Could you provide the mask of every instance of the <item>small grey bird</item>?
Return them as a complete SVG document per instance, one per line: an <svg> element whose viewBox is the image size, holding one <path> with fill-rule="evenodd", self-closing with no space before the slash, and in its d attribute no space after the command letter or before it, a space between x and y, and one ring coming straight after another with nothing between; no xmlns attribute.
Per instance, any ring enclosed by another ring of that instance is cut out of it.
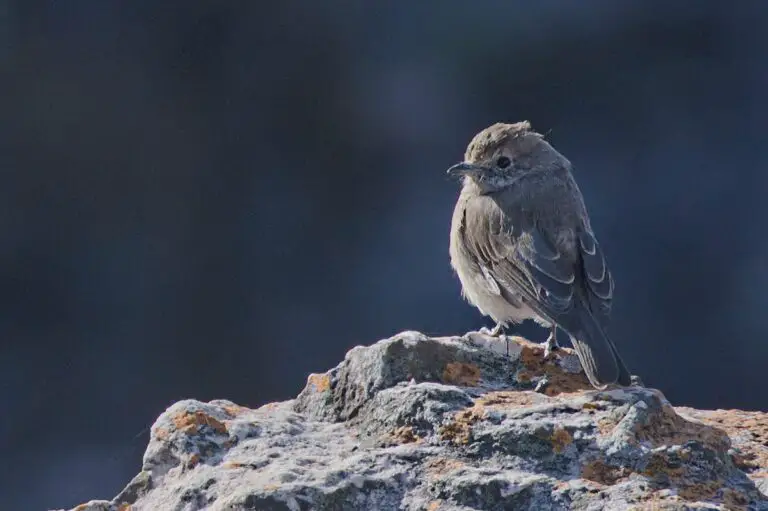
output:
<svg viewBox="0 0 768 511"><path fill-rule="evenodd" d="M557 348L556 333L558 326L568 334L589 380L595 388L603 389L609 384L631 385L631 375L606 332L614 286L606 261L593 233L582 195L572 175L569 161L524 121L512 124L497 123L478 133L468 145L463 161L448 169L449 175L463 178L463 185L454 211L450 235L450 252L451 264L462 284L462 293L468 301L497 323L490 335L498 335L507 326L530 318L552 331L547 341L547 351Z"/></svg>

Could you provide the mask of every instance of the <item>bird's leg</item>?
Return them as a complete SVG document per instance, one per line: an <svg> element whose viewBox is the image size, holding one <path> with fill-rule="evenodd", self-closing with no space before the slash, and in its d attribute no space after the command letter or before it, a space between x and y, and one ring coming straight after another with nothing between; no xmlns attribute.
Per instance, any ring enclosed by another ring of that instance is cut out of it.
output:
<svg viewBox="0 0 768 511"><path fill-rule="evenodd" d="M550 335L544 343L544 357L545 359L549 357L551 353L559 348L557 341L556 335L557 329L557 325L553 324L551 328Z"/></svg>

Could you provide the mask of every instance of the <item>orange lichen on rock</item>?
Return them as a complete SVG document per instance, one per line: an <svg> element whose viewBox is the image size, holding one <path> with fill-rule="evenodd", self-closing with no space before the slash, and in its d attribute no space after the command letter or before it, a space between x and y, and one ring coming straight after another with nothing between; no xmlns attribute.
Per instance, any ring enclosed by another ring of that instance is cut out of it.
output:
<svg viewBox="0 0 768 511"><path fill-rule="evenodd" d="M597 420L597 429L600 434L604 436L610 435L611 433L618 423L616 420L607 417L603 417Z"/></svg>
<svg viewBox="0 0 768 511"><path fill-rule="evenodd" d="M396 444L405 444L417 442L422 439L419 437L411 426L402 426L395 429L385 436L386 438Z"/></svg>
<svg viewBox="0 0 768 511"><path fill-rule="evenodd" d="M548 358L544 358L544 347L517 337L513 341L521 347L519 359L523 367L516 374L517 381L521 383L527 383L535 379L545 377L547 378L547 384L543 391L547 396L554 396L559 394L593 389L583 372L574 373L566 371L556 363L565 356L575 356L573 350L561 347Z"/></svg>
<svg viewBox="0 0 768 511"><path fill-rule="evenodd" d="M319 393L329 391L331 384L330 377L328 373L317 374L312 372L308 377L307 382L307 387L309 387L314 391Z"/></svg>
<svg viewBox="0 0 768 511"><path fill-rule="evenodd" d="M236 417L245 412L248 411L248 408L239 405L233 404L231 405L226 405L221 408L232 417Z"/></svg>
<svg viewBox="0 0 768 511"><path fill-rule="evenodd" d="M566 447L572 443L573 439L572 435L565 429L560 427L556 427L550 439L553 445L554 451L558 453L562 452Z"/></svg>
<svg viewBox="0 0 768 511"><path fill-rule="evenodd" d="M447 424L439 428L438 434L442 440L446 440L455 444L468 444L471 438L471 429L473 424L485 417L485 411L481 405L476 405L461 411L454 415L451 421Z"/></svg>
<svg viewBox="0 0 768 511"><path fill-rule="evenodd" d="M476 401L477 404L485 408L494 409L503 409L529 406L549 401L548 397L533 391L493 391L485 394Z"/></svg>
<svg viewBox="0 0 768 511"><path fill-rule="evenodd" d="M726 488L722 490L722 500L727 509L732 510L748 510L749 499L744 495L730 488Z"/></svg>
<svg viewBox="0 0 768 511"><path fill-rule="evenodd" d="M665 509L665 507L652 507L659 503L675 502L678 508L692 502L706 502L722 504L728 509L747 509L743 506L751 501L747 495L727 486L726 481L719 479L703 480L686 461L692 457L691 447L684 444L695 439L707 448L717 452L726 452L728 447L728 438L717 428L694 422L690 422L676 414L670 406L663 404L660 412L652 415L650 421L634 431L638 439L648 442L655 447L672 446L683 446L674 450L661 449L652 453L640 475L648 478L652 488L663 488L673 490L669 495L653 492L647 495L655 500L651 507L636 507L632 509ZM583 466L581 477L605 485L612 485L629 477L634 472L631 468L611 466L600 460L595 460Z"/></svg>
<svg viewBox="0 0 768 511"><path fill-rule="evenodd" d="M621 480L629 476L630 472L626 467L618 467L607 464L601 460L594 460L584 465L581 470L581 478L598 483L602 485L612 485Z"/></svg>
<svg viewBox="0 0 768 511"><path fill-rule="evenodd" d="M517 371L515 378L518 383L525 384L530 383L534 376L526 370L522 369Z"/></svg>
<svg viewBox="0 0 768 511"><path fill-rule="evenodd" d="M195 453L190 456L186 463L186 467L189 468L193 468L199 464L201 458L199 454Z"/></svg>
<svg viewBox="0 0 768 511"><path fill-rule="evenodd" d="M672 463L667 454L663 452L654 452L650 457L643 473L645 475L653 479L662 480L671 480L679 478L684 474L684 469L682 465L678 463Z"/></svg>
<svg viewBox="0 0 768 511"><path fill-rule="evenodd" d="M442 476L466 466L463 462L456 459L448 458L433 458L425 462L425 469L428 474L432 476Z"/></svg>
<svg viewBox="0 0 768 511"><path fill-rule="evenodd" d="M450 362L445 365L442 376L442 381L449 384L465 386L475 386L479 383L481 374L479 369L476 365L458 362Z"/></svg>
<svg viewBox="0 0 768 511"><path fill-rule="evenodd" d="M650 421L635 428L635 433L638 440L647 441L654 447L666 445L681 445L691 441L697 441L716 451L726 451L730 446L730 440L723 430L699 422L689 421L677 414L673 407L663 402L661 413L653 414Z"/></svg>
<svg viewBox="0 0 768 511"><path fill-rule="evenodd" d="M439 510L442 505L442 501L440 500L436 500L430 502L427 507L427 511L439 511Z"/></svg>
<svg viewBox="0 0 768 511"><path fill-rule="evenodd" d="M728 509L748 509L744 506L749 503L749 496L732 488L727 488L724 479L713 479L702 482L699 475L691 472L691 468L680 460L688 459L690 453L682 450L676 452L673 458L668 452L657 452L652 455L643 473L656 487L673 489L676 497L686 502L707 502L724 505Z"/></svg>
<svg viewBox="0 0 768 511"><path fill-rule="evenodd" d="M733 456L733 460L738 467L747 472L751 472L750 477L768 477L768 413L761 412L734 410L722 410L704 411L681 407L675 409L679 412L692 418L725 431L733 438L737 451Z"/></svg>
<svg viewBox="0 0 768 511"><path fill-rule="evenodd" d="M677 495L687 501L692 502L718 500L723 500L721 499L714 499L718 492L723 487L722 481L711 481L711 482L691 484L687 484L683 481L682 484L676 485Z"/></svg>
<svg viewBox="0 0 768 511"><path fill-rule="evenodd" d="M193 412L185 411L173 417L173 423L177 429L187 434L196 434L201 426L207 426L219 433L227 433L227 429L224 423L214 418L202 411L198 411Z"/></svg>
<svg viewBox="0 0 768 511"><path fill-rule="evenodd" d="M281 403L277 402L272 402L263 405L256 410L267 411L273 411L279 407Z"/></svg>
<svg viewBox="0 0 768 511"><path fill-rule="evenodd" d="M169 435L168 429L160 427L158 427L153 430L153 436L158 439L161 440L167 440Z"/></svg>

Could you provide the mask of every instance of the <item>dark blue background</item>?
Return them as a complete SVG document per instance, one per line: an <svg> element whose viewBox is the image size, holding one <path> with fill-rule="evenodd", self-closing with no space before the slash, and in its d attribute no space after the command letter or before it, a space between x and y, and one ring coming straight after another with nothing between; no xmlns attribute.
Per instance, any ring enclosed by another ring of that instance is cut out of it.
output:
<svg viewBox="0 0 768 511"><path fill-rule="evenodd" d="M449 223L458 188L443 172L460 158L472 134L494 122L528 119L571 159L617 283L612 334L629 366L678 405L766 409L768 245L767 231L768 1L639 1L457 2L57 1L0 1L0 173L0 509L31 509L71 506L90 498L112 498L138 469L151 422L169 404L183 398L227 398L250 407L295 396L309 372L329 369L355 344L367 344L407 328L448 335L491 324L462 301L446 255ZM547 333L530 327L522 330L543 340Z"/></svg>

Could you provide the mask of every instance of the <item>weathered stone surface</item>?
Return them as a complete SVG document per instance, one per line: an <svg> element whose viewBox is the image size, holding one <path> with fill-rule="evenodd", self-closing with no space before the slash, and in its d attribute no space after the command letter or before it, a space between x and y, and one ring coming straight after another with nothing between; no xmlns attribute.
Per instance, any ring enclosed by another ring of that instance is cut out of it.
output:
<svg viewBox="0 0 768 511"><path fill-rule="evenodd" d="M248 409L227 401L198 402L191 399L174 404L156 420L140 473L112 502L94 501L76 507L76 511L211 510L438 510L768 509L765 493L768 479L768 415L755 412L674 409L659 391L638 387L599 391L590 388L571 350L558 350L545 361L540 347L515 337L505 343L472 333L464 337L430 338L413 331L371 345L352 349L341 364L324 374L310 375L306 387L295 400Z"/></svg>

